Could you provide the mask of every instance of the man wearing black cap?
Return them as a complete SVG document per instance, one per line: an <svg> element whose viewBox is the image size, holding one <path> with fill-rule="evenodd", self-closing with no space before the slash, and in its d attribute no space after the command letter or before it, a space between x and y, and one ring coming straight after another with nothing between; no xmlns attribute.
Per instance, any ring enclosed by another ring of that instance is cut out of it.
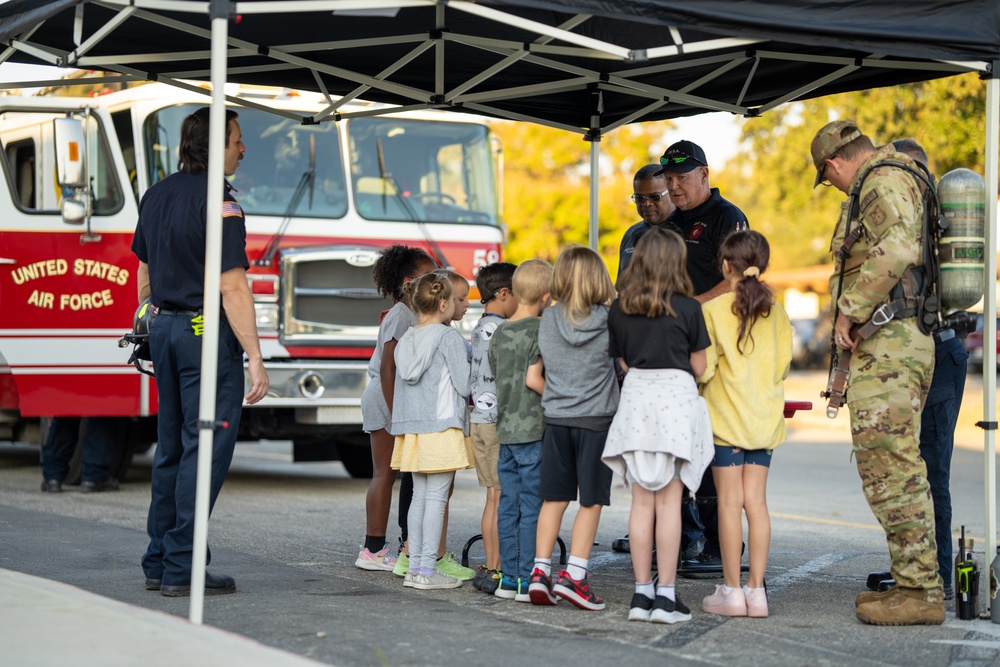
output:
<svg viewBox="0 0 1000 667"><path fill-rule="evenodd" d="M678 229L687 246L687 271L692 281L696 300L703 303L728 291L730 287L723 277L719 252L724 240L731 232L749 229L746 215L734 205L722 198L718 189L710 187L707 160L702 148L690 141L683 140L670 145L660 160L661 168L655 173L665 179L668 193L676 209L668 218L666 224ZM704 546L700 554L692 559L683 561L677 574L689 577L721 575L721 553L719 544L716 493L712 472L709 467L696 494L700 499L696 513L702 524L704 535ZM682 519L685 534L691 534L696 528L694 513L683 512Z"/></svg>
<svg viewBox="0 0 1000 667"><path fill-rule="evenodd" d="M666 182L668 194L676 209L667 219L667 223L678 228L686 243L688 252L687 269L693 283L696 299L703 303L730 290L728 284L723 278L719 253L723 241L731 232L748 229L747 218L741 210L721 197L718 189L710 187L707 160L702 148L690 141L682 140L671 145L660 159L661 168L655 175L662 174Z"/></svg>

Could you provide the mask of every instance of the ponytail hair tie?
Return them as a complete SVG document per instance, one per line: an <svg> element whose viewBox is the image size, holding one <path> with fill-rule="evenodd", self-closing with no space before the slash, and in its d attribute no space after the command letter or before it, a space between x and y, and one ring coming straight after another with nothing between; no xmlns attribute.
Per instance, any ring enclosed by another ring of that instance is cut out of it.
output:
<svg viewBox="0 0 1000 667"><path fill-rule="evenodd" d="M760 271L758 267L754 266L751 266L744 270L743 275L745 277L759 277Z"/></svg>

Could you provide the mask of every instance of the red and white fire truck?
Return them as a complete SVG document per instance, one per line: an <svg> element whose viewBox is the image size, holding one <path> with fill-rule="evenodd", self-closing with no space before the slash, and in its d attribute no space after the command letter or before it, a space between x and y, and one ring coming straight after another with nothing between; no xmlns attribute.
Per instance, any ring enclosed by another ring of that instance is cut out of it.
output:
<svg viewBox="0 0 1000 667"><path fill-rule="evenodd" d="M270 397L243 412L240 438L293 440L297 460L339 457L353 475L370 474L370 455L361 429L360 400L381 311L391 306L376 294L370 273L379 249L396 242L420 246L470 279L479 267L500 259L502 236L498 197L498 145L482 120L444 112L385 113L385 108L355 102L338 110L347 117L335 122L312 122L327 103L319 96L260 89L256 102L278 111L238 108L247 154L232 182L247 217L249 272L262 348L271 382ZM127 364L129 352L116 343L130 329L136 305L136 260L130 250L140 196L149 187L176 169L180 122L208 98L155 83L89 98L41 96L0 98L0 138L6 195L0 194L0 440L39 441L47 415L121 417L119 472L125 472L134 451L144 450L155 440L156 382ZM59 186L54 120L67 118L78 121L86 176L82 189ZM472 307L460 327L469 332L483 310Z"/></svg>

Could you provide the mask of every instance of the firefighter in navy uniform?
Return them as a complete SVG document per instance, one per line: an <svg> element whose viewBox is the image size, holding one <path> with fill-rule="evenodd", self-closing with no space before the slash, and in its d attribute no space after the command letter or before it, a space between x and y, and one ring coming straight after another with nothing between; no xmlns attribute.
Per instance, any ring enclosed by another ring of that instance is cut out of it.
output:
<svg viewBox="0 0 1000 667"><path fill-rule="evenodd" d="M197 458L204 296L209 109L203 108L184 119L181 129L178 171L151 187L142 198L132 249L140 261L138 273L138 301L149 296L157 311L151 327L149 343L159 395L158 442L154 457L147 529L150 541L142 562L147 588L168 596L190 595ZM266 396L269 385L259 346L253 300L246 278L245 220L227 181L224 194L220 296L222 304L218 350L216 419L229 425L215 431L210 490L210 511L217 497L232 459L243 400L252 405ZM236 112L226 111L225 175L234 174L245 151ZM233 578L206 573L205 594L235 593ZM251 388L244 398L243 351L247 351Z"/></svg>

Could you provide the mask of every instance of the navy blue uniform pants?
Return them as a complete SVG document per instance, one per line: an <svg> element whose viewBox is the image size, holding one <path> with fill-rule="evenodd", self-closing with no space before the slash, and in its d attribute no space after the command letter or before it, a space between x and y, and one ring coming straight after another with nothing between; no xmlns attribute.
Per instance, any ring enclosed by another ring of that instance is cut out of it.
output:
<svg viewBox="0 0 1000 667"><path fill-rule="evenodd" d="M146 528L151 541L141 563L147 578L161 579L163 585L188 585L191 577L198 448L198 426L201 373L201 336L195 335L189 313L173 313L161 311L153 321L150 337L150 347L159 397L158 440L152 469L151 500ZM243 354L232 330L223 316L220 322L216 409L216 421L228 421L228 428L215 430L211 473L210 512L218 496L233 456L244 393Z"/></svg>
<svg viewBox="0 0 1000 667"><path fill-rule="evenodd" d="M920 453L927 465L927 477L934 507L936 538L939 572L946 586L953 585L952 576L953 565L952 552L952 512L950 488L950 470L954 444L954 432L964 392L967 371L968 353L960 339L954 338L941 342L935 335L935 365L931 384L921 417L921 428L919 442Z"/></svg>
<svg viewBox="0 0 1000 667"><path fill-rule="evenodd" d="M89 417L86 422L83 440L82 465L81 481L92 482L102 482L111 476L111 470L115 449L115 418L105 417ZM81 417L54 417L50 425L46 440L43 444L41 466L44 479L63 481L67 477L70 462L79 441Z"/></svg>

